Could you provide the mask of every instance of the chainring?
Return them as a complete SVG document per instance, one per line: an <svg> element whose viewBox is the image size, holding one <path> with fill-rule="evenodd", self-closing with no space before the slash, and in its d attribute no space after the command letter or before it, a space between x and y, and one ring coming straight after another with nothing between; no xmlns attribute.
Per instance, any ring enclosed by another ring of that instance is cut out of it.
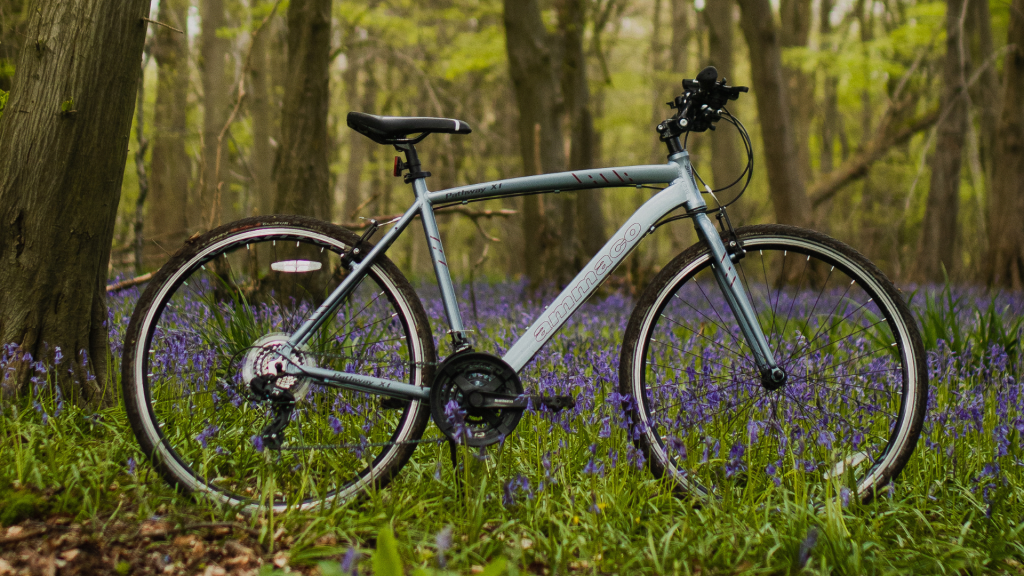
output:
<svg viewBox="0 0 1024 576"><path fill-rule="evenodd" d="M500 358L491 354L480 352L461 352L447 358L439 367L430 390L431 415L434 422L446 436L456 442L476 447L491 445L500 441L515 429L523 414L523 408L496 408L474 407L469 400L473 392L513 397L522 396L524 389L514 369Z"/></svg>

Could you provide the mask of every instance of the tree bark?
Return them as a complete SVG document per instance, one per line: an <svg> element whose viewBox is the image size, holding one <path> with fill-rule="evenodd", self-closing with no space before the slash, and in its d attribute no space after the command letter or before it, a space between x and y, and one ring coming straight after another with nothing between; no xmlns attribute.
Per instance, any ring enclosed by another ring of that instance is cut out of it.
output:
<svg viewBox="0 0 1024 576"><path fill-rule="evenodd" d="M558 103L558 89L549 45L553 45L545 30L537 0L504 0L504 19L509 68L519 113L518 133L524 172L530 174L556 172L564 169L565 158ZM523 224L526 273L534 284L545 278L559 282L572 277L569 265L561 261L558 228L561 222L558 200L544 200L539 194L523 197Z"/></svg>
<svg viewBox="0 0 1024 576"><path fill-rule="evenodd" d="M202 67L201 72L204 108L203 123L203 144L200 201L203 208L201 220L192 224L197 229L213 228L222 222L226 207L229 214L231 206L230 187L226 181L227 143L222 141L218 147L218 140L230 113L230 87L227 76L226 60L230 47L229 39L217 37L217 30L227 25L224 0L201 0L201 55ZM218 148L220 152L220 167L217 166Z"/></svg>
<svg viewBox="0 0 1024 576"><path fill-rule="evenodd" d="M944 278L944 270L951 274L957 262L955 253L959 204L960 177L963 145L966 132L967 114L965 94L965 55L962 43L963 17L966 0L947 0L946 27L946 55L943 61L940 98L940 118L937 128L936 147L931 160L930 188L925 211L922 234L915 277L920 281L941 282Z"/></svg>
<svg viewBox="0 0 1024 576"><path fill-rule="evenodd" d="M8 0L0 3L0 90L11 92L13 77L5 71L8 65L14 65L18 55L22 40L25 36L25 28L28 23L28 12L27 8L28 0Z"/></svg>
<svg viewBox="0 0 1024 576"><path fill-rule="evenodd" d="M1004 79L1003 84L1002 108L996 133L993 157L993 177L988 212L989 252L986 259L985 278L990 285L1008 287L1018 290L1024 289L1024 229L1021 225L1021 216L1024 212L1024 0L1014 0L1010 9L1010 22L1008 30L1008 44L1015 44L1014 48L1007 51L1003 68Z"/></svg>
<svg viewBox="0 0 1024 576"><path fill-rule="evenodd" d="M777 222L807 227L811 218L810 205L806 195L805 184L795 151L793 127L790 118L782 67L780 43L769 0L738 0L741 10L741 26L750 52L753 89L756 98L770 193Z"/></svg>
<svg viewBox="0 0 1024 576"><path fill-rule="evenodd" d="M559 24L561 35L563 59L561 70L562 75L561 82L570 128L570 144L569 169L574 170L594 168L597 154L595 149L596 139L593 117L590 107L590 94L585 53L583 47L586 10L586 3L582 0L561 0L558 5ZM578 223L578 237L581 250L575 255L577 260L597 253L606 241L605 222L603 211L603 193L600 189L576 194L576 210L574 215Z"/></svg>
<svg viewBox="0 0 1024 576"><path fill-rule="evenodd" d="M34 4L28 29L32 31L20 54L8 108L0 124L0 258L0 342L14 342L34 358L53 361L59 346L72 375L59 383L66 395L94 405L111 401L107 377L107 314L104 289L116 214L127 153L145 35L150 2L139 0L42 0ZM22 385L30 375L26 365L8 386ZM56 370L61 377L69 371Z"/></svg>
<svg viewBox="0 0 1024 576"><path fill-rule="evenodd" d="M275 77L279 71L274 66L275 53L282 48L275 25L276 19L271 21L256 35L251 48L251 66L249 73L248 109L252 120L253 148L250 162L253 172L254 184L252 188L255 196L252 203L255 213L265 215L273 213L275 194L273 167L275 152L272 142L277 140L276 121L279 115L279 108L275 99L274 84L280 82L280 78ZM265 0L258 5L270 4Z"/></svg>
<svg viewBox="0 0 1024 576"><path fill-rule="evenodd" d="M827 174L832 171L834 164L834 144L839 132L838 126L842 119L840 115L838 104L838 77L824 65L822 71L824 78L822 112L820 116L820 135L821 139L820 154L820 174ZM833 7L833 0L822 0L820 7L819 22L820 33L823 38L821 50L835 50L834 42L825 39L832 33L832 26L830 17Z"/></svg>
<svg viewBox="0 0 1024 576"><path fill-rule="evenodd" d="M735 76L733 52L734 3L730 0L720 0L707 3L704 10L704 17L708 32L709 58L708 64L717 68L719 75L727 78ZM721 130L714 132L711 137L712 166L712 180L715 188L723 187L734 181L744 171L738 147L739 138L729 125L723 122L719 126ZM741 184L721 197L723 201L727 201L740 191ZM734 206L743 211L744 205L742 201Z"/></svg>
<svg viewBox="0 0 1024 576"><path fill-rule="evenodd" d="M288 11L288 77L285 88L282 122L282 137L276 164L277 190L275 209L277 213L306 215L329 221L333 212L328 159L329 145L327 126L331 20L331 0L291 0Z"/></svg>
<svg viewBox="0 0 1024 576"><path fill-rule="evenodd" d="M377 90L371 67L368 66L361 47L354 47L348 51L348 68L345 73L346 96L351 110L375 114ZM351 130L347 133L349 140L349 151L348 166L345 178L345 195L341 220L350 221L357 217L356 213L362 202L361 184L363 170L374 143L358 132Z"/></svg>
<svg viewBox="0 0 1024 576"><path fill-rule="evenodd" d="M783 76L787 83L787 96L798 164L805 182L812 178L810 155L810 130L814 99L814 79L795 66L784 66ZM780 5L781 24L780 29L780 40L782 48L806 47L809 40L812 20L811 7L811 0L781 0Z"/></svg>
<svg viewBox="0 0 1024 576"><path fill-rule="evenodd" d="M158 25L154 31L152 54L158 63L157 92L150 140L152 148L150 184L143 230L144 243L143 256L144 267L157 267L182 244L189 234L188 210L188 190L190 173L190 161L185 146L188 85L187 20L188 0L161 0L157 20L186 32L183 34Z"/></svg>
<svg viewBox="0 0 1024 576"><path fill-rule="evenodd" d="M993 177L993 159L999 112L999 98L1000 86L996 63L992 63L979 72L981 76L971 89L971 96L980 118L979 145L980 158L990 190ZM987 60L994 55L993 36L991 25L991 16L988 1L972 0L969 7L970 14L968 20L977 39L972 51L972 69L984 66Z"/></svg>

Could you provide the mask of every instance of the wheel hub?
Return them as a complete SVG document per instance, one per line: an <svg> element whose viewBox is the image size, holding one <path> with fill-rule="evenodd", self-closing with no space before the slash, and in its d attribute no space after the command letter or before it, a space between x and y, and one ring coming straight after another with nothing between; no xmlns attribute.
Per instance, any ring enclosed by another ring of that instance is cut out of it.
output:
<svg viewBox="0 0 1024 576"><path fill-rule="evenodd" d="M769 391L773 391L778 389L785 385L788 379L786 372L777 366L776 368L769 370L762 371L761 380L762 386Z"/></svg>
<svg viewBox="0 0 1024 576"><path fill-rule="evenodd" d="M242 369L242 377L246 385L250 385L256 377L276 375L286 370L288 366L317 367L311 355L305 347L294 349L288 359L278 352L288 341L290 335L278 332L266 335L252 344L244 359ZM296 401L302 399L306 393L312 380L305 377L288 375L274 379L274 386L291 392Z"/></svg>

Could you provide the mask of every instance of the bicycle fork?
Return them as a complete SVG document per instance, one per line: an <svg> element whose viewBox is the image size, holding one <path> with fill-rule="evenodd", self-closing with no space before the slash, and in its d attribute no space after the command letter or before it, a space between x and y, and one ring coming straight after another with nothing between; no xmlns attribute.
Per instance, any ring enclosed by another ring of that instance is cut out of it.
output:
<svg viewBox="0 0 1024 576"><path fill-rule="evenodd" d="M769 390L774 390L784 385L787 379L786 372L779 367L759 322L757 315L740 279L732 258L714 225L706 212L706 205L692 176L692 172L687 151L671 155L670 160L682 165L691 176L687 198L683 206L692 216L699 240L703 241L709 248L713 273L730 309L731 309L745 339L754 356L755 363L761 376L762 385Z"/></svg>

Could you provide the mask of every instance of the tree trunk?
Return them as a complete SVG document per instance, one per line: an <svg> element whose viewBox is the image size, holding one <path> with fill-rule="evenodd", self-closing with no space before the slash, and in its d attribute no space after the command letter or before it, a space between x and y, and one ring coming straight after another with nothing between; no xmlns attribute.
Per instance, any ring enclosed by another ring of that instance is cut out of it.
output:
<svg viewBox="0 0 1024 576"><path fill-rule="evenodd" d="M26 36L25 31L28 20L27 0L8 0L0 3L0 91L11 92L13 76L7 71L15 64L23 38Z"/></svg>
<svg viewBox="0 0 1024 576"><path fill-rule="evenodd" d="M983 70L979 71L981 76L972 88L971 95L980 117L979 152L986 179L990 190L993 176L993 157L999 112L999 96L1000 86L996 62L992 62ZM988 1L974 0L969 5L970 16L968 20L976 36L977 43L972 51L973 68L984 66L989 58L994 57L993 38Z"/></svg>
<svg viewBox="0 0 1024 576"><path fill-rule="evenodd" d="M52 361L59 346L73 376L60 383L65 394L95 405L112 401L107 379L108 338L105 281L128 147L142 52L150 3L142 0L42 0L34 3L25 49L21 51L7 111L0 124L0 250L0 342L15 342L34 359ZM28 366L5 385L15 387L28 380Z"/></svg>
<svg viewBox="0 0 1024 576"><path fill-rule="evenodd" d="M203 100L204 104L203 127L202 184L201 191L202 218L193 224L195 228L204 229L213 228L222 222L226 206L229 214L231 206L230 186L226 181L227 143L222 141L218 147L218 140L230 113L230 84L227 78L226 60L230 47L229 39L217 37L217 30L227 25L224 0L201 0L201 45ZM220 153L220 167L217 166L218 148Z"/></svg>
<svg viewBox="0 0 1024 576"><path fill-rule="evenodd" d="M787 83L787 95L798 165L805 183L811 179L810 142L811 113L814 109L814 78L794 66L785 66L783 76ZM810 38L811 22L811 0L781 0L780 5L781 20L780 39L782 48L799 47L806 47Z"/></svg>
<svg viewBox="0 0 1024 576"><path fill-rule="evenodd" d="M704 10L704 17L708 32L709 58L708 64L717 68L719 75L728 78L734 77L736 72L733 55L734 3L730 0L722 0L707 3ZM730 125L722 121L719 125L719 130L711 134L712 170L712 180L715 188L723 187L733 182L744 171L738 148L739 138ZM730 200L743 187L741 182L737 186L719 197L724 201ZM741 202L729 211L738 210L745 216L749 216L746 203Z"/></svg>
<svg viewBox="0 0 1024 576"><path fill-rule="evenodd" d="M820 174L825 175L830 173L834 166L834 143L839 131L838 126L842 119L838 107L838 78L828 68L823 66L822 72L824 76L823 99L823 104L820 116L820 135L821 139L820 154ZM819 20L821 35L823 39L822 50L831 50L835 49L834 43L823 38L833 33L830 17L833 6L833 0L822 0L820 8Z"/></svg>
<svg viewBox="0 0 1024 576"><path fill-rule="evenodd" d="M582 0L561 0L558 5L559 25L561 32L563 58L561 72L562 93L565 99L570 130L570 146L569 169L574 170L594 168L597 153L595 149L596 141L593 117L590 107L590 91L583 42L585 23L586 3ZM577 260L597 253L607 239L605 232L605 221L603 211L603 190L577 193L575 217L578 223L578 234L581 253L576 254Z"/></svg>
<svg viewBox="0 0 1024 576"><path fill-rule="evenodd" d="M288 11L288 77L285 88L282 122L282 137L276 165L277 191L275 209L277 213L306 215L330 221L332 209L332 200L328 159L329 145L327 126L331 20L331 0L291 0Z"/></svg>
<svg viewBox="0 0 1024 576"><path fill-rule="evenodd" d="M556 172L564 169L565 158L558 103L558 91L551 54L548 48L552 43L545 30L537 0L504 0L504 18L509 68L519 113L518 133L524 172L530 174ZM572 277L569 263L562 262L558 234L561 221L557 197L546 199L539 194L523 197L523 224L526 273L534 284L546 278L558 282Z"/></svg>
<svg viewBox="0 0 1024 576"><path fill-rule="evenodd" d="M965 57L962 37L965 0L947 0L946 27L946 55L944 59L940 95L940 120L937 126L936 147L931 160L931 174L929 194L926 205L916 276L919 281L940 282L944 279L944 271L951 273L956 263L955 246L959 205L960 178L963 144L966 132L967 110L964 94L965 82L964 73Z"/></svg>
<svg viewBox="0 0 1024 576"><path fill-rule="evenodd" d="M188 0L162 0L159 6L158 20L187 33L183 34L161 26L156 26L152 52L158 67L157 92L153 120L151 143L152 148L150 184L143 230L144 235L143 263L145 267L158 267L182 244L189 234L188 211L188 189L191 170L185 142L187 131L186 119L188 87L187 20Z"/></svg>
<svg viewBox="0 0 1024 576"><path fill-rule="evenodd" d="M376 113L376 84L371 67L367 65L367 61L362 55L363 49L354 46L348 53L348 69L345 73L346 96L350 110L368 113ZM341 221L353 221L357 216L356 212L362 203L361 185L363 170L374 143L358 132L351 130L347 132L349 143L349 151L348 166L345 178L345 196ZM364 77L360 83L360 76Z"/></svg>
<svg viewBox="0 0 1024 576"><path fill-rule="evenodd" d="M1024 230L1020 222L1024 209L1024 0L1014 0L1011 6L1007 43L1017 45L1006 52L1003 69L1004 78L1002 110L996 132L993 159L993 176L988 213L989 250L985 275L989 285L1008 287L1018 290L1024 289Z"/></svg>
<svg viewBox="0 0 1024 576"><path fill-rule="evenodd" d="M278 107L275 102L274 89L275 80L279 82L280 78L275 78L274 53L282 48L276 33L275 19L268 22L255 38L251 48L251 64L247 105L252 119L253 147L250 161L255 181L252 188L255 196L253 204L255 214L265 215L273 213L275 193L273 166L275 152L271 141L277 141L275 125L278 114ZM263 5L269 4L264 0L258 4Z"/></svg>
<svg viewBox="0 0 1024 576"><path fill-rule="evenodd" d="M782 67L780 41L768 0L738 0L741 10L741 26L750 51L753 91L756 99L768 176L769 190L778 223L806 226L810 223L810 206L806 195L805 184L795 151L793 127L790 120Z"/></svg>

